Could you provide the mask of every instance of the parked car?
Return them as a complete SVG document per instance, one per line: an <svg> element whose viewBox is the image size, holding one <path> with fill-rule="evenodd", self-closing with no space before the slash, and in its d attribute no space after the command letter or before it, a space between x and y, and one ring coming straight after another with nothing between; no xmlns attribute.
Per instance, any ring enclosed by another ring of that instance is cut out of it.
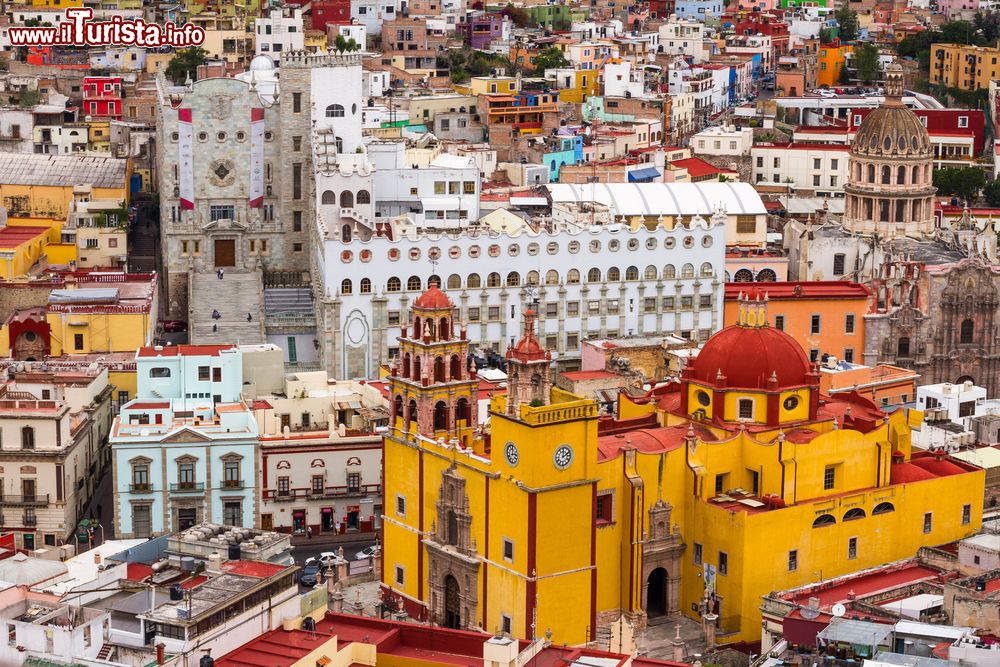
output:
<svg viewBox="0 0 1000 667"><path fill-rule="evenodd" d="M368 559L373 557L377 549L377 545L372 545L367 547L356 553L355 560L359 560Z"/></svg>
<svg viewBox="0 0 1000 667"><path fill-rule="evenodd" d="M173 333L181 333L187 331L187 324L185 321L177 320L167 320L163 322L163 328L164 332Z"/></svg>
<svg viewBox="0 0 1000 667"><path fill-rule="evenodd" d="M313 587L317 585L320 572L319 564L315 563L307 563L301 572L299 578L300 585L309 587Z"/></svg>
<svg viewBox="0 0 1000 667"><path fill-rule="evenodd" d="M337 558L337 554L333 552L322 552L316 557L307 558L305 562L306 565L315 564L324 568L328 568L333 566Z"/></svg>

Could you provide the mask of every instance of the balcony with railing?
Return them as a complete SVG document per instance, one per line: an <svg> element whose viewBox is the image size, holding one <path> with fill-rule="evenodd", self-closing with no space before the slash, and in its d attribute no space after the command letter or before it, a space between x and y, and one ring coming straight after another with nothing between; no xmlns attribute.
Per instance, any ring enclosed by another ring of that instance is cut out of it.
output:
<svg viewBox="0 0 1000 667"><path fill-rule="evenodd" d="M47 506L49 503L49 494L29 494L27 495L5 495L0 498L0 506Z"/></svg>
<svg viewBox="0 0 1000 667"><path fill-rule="evenodd" d="M205 491L205 482L179 482L177 483L170 483L169 488L171 493L200 493Z"/></svg>
<svg viewBox="0 0 1000 667"><path fill-rule="evenodd" d="M149 483L134 483L129 485L129 489L130 493L151 493L155 490L153 484Z"/></svg>
<svg viewBox="0 0 1000 667"><path fill-rule="evenodd" d="M22 524L25 526L37 526L37 516L33 514L25 513L22 518Z"/></svg>
<svg viewBox="0 0 1000 667"><path fill-rule="evenodd" d="M245 482L242 480L223 480L221 486L222 489L227 490L239 490L244 488Z"/></svg>
<svg viewBox="0 0 1000 667"><path fill-rule="evenodd" d="M355 496L376 496L381 494L381 484L365 484L356 486L326 486L321 489L314 487L295 487L284 490L274 489L265 489L263 493L264 499L278 502L327 498L335 498Z"/></svg>

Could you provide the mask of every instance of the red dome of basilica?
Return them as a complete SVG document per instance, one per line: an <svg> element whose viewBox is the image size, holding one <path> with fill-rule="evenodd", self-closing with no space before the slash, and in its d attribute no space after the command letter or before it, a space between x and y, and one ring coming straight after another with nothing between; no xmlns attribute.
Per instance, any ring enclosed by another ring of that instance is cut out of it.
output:
<svg viewBox="0 0 1000 667"><path fill-rule="evenodd" d="M816 384L811 377L812 367L803 349L791 336L784 332L769 326L748 326L736 325L727 327L708 340L693 362L693 372L687 377L692 380L710 385L717 385L719 373L725 377L725 387L730 388L772 390ZM773 374L777 379L777 386L769 386L768 381Z"/></svg>
<svg viewBox="0 0 1000 667"><path fill-rule="evenodd" d="M444 292L440 290L436 283L430 285L429 288L413 301L413 306L417 308L430 309L453 309L453 304Z"/></svg>

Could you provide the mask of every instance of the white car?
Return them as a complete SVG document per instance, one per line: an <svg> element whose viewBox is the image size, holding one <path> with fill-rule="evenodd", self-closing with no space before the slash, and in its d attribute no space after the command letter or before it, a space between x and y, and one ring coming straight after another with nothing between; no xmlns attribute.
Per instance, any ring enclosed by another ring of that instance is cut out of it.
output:
<svg viewBox="0 0 1000 667"><path fill-rule="evenodd" d="M337 558L337 554L333 552L321 552L318 557L310 557L304 561L304 565L308 565L317 562L324 568L332 567L334 565Z"/></svg>
<svg viewBox="0 0 1000 667"><path fill-rule="evenodd" d="M374 556L377 550L377 545L372 545L367 547L356 553L356 560L361 560L368 559Z"/></svg>

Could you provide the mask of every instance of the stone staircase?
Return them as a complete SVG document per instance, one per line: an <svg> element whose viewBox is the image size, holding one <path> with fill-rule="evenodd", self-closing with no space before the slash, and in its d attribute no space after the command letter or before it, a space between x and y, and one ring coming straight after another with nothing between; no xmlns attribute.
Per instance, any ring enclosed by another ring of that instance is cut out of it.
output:
<svg viewBox="0 0 1000 667"><path fill-rule="evenodd" d="M264 342L264 328L263 291L260 272L234 272L227 271L221 281L214 273L193 273L189 285L189 335L191 344L256 344ZM212 311L217 309L222 317L217 321L212 319ZM247 322L246 317L250 312L253 321ZM217 331L213 331L213 325L217 325Z"/></svg>
<svg viewBox="0 0 1000 667"><path fill-rule="evenodd" d="M314 314L314 302L311 288L305 287L298 288L294 287L282 287L280 288L268 288L264 290L264 299L265 313L269 316L280 314L297 314L310 315Z"/></svg>
<svg viewBox="0 0 1000 667"><path fill-rule="evenodd" d="M103 645L100 650L97 656L97 660L102 661L106 661L109 659L114 648L113 644L108 643Z"/></svg>

